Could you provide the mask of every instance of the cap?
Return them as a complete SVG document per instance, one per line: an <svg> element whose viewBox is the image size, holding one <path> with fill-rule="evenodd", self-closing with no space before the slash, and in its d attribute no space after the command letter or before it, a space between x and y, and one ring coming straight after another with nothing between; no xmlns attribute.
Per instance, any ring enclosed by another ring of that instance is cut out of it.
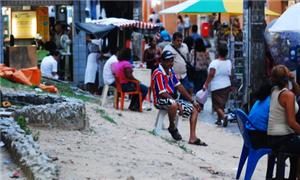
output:
<svg viewBox="0 0 300 180"><path fill-rule="evenodd" d="M168 51L164 51L162 54L162 60L166 60L173 59L175 56L176 55L171 53L173 52L166 50Z"/></svg>
<svg viewBox="0 0 300 180"><path fill-rule="evenodd" d="M169 34L166 30L164 30L160 32L160 37L165 41L171 41L171 38Z"/></svg>

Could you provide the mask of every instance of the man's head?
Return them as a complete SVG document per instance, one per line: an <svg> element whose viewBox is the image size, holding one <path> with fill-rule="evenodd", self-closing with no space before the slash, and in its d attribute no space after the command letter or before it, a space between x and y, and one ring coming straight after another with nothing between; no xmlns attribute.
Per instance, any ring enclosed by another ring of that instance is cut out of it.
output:
<svg viewBox="0 0 300 180"><path fill-rule="evenodd" d="M54 59L58 61L60 58L60 52L55 50L52 51L51 50L49 54L52 56L53 56Z"/></svg>
<svg viewBox="0 0 300 180"><path fill-rule="evenodd" d="M179 48L182 44L183 40L183 36L182 33L178 32L175 32L173 35L172 40L172 44L177 48Z"/></svg>
<svg viewBox="0 0 300 180"><path fill-rule="evenodd" d="M174 61L174 59L175 55L171 53L173 52L167 50L166 52L165 50L162 54L161 64L163 67L168 69L173 67Z"/></svg>

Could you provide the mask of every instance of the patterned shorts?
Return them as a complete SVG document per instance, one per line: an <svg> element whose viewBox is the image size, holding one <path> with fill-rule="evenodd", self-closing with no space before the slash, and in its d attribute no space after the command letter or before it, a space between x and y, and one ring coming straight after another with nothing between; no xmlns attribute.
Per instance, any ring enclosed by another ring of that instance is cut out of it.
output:
<svg viewBox="0 0 300 180"><path fill-rule="evenodd" d="M157 99L157 102L155 106L157 109L161 109L168 110L169 106L176 102L182 105L183 113L182 117L188 118L186 117L188 117L192 114L193 108L194 108L192 104L187 102L188 101L180 100L175 100L167 98L168 99Z"/></svg>

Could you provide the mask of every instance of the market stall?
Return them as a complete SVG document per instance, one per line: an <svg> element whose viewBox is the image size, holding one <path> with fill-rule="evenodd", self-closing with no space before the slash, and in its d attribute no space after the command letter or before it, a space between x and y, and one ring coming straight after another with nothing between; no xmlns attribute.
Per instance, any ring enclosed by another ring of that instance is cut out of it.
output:
<svg viewBox="0 0 300 180"><path fill-rule="evenodd" d="M159 26L151 23L140 21L118 18L110 17L112 18L108 18L99 20L94 20L89 22L83 23L77 23L76 25L77 29L82 30L88 33L96 35L99 38L103 38L107 37L110 33L114 33L113 35L117 37L115 42L109 41L107 46L127 47L131 47L133 52L134 60L141 60L141 52L143 51L143 47L140 42L145 35L158 33L159 29ZM131 35L129 39L125 37L125 32L130 32Z"/></svg>

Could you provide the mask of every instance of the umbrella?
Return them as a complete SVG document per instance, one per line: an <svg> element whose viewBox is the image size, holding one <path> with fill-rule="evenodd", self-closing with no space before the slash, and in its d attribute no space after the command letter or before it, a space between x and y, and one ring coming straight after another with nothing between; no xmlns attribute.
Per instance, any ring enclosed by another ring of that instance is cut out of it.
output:
<svg viewBox="0 0 300 180"><path fill-rule="evenodd" d="M297 3L289 8L283 13L269 30L271 32L282 32L287 31L296 32L300 32L300 3Z"/></svg>
<svg viewBox="0 0 300 180"><path fill-rule="evenodd" d="M161 11L160 10L160 14L174 14L178 13L185 14L191 14L220 13L239 14L243 14L243 0L189 0L179 4ZM266 8L265 11L266 15L280 16L279 15L279 14L270 10Z"/></svg>

